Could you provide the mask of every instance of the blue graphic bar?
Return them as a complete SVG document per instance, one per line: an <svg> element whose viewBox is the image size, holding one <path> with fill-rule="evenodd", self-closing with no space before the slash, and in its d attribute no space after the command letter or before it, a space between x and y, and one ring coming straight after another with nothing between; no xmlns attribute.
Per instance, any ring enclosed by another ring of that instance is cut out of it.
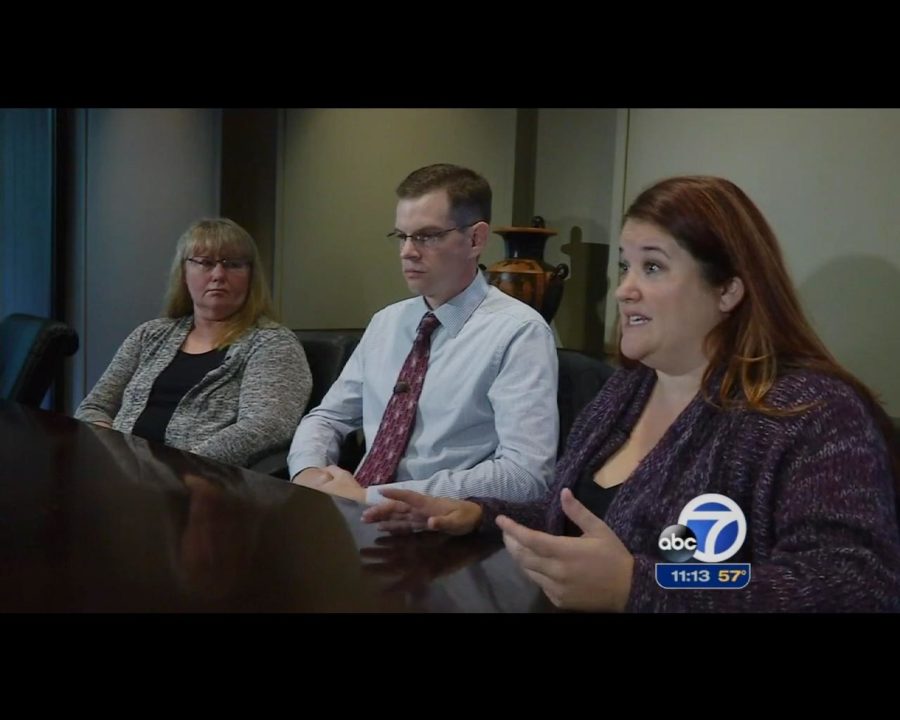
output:
<svg viewBox="0 0 900 720"><path fill-rule="evenodd" d="M655 567L656 582L664 589L740 589L746 587L750 580L751 574L751 568L750 563L657 563Z"/></svg>

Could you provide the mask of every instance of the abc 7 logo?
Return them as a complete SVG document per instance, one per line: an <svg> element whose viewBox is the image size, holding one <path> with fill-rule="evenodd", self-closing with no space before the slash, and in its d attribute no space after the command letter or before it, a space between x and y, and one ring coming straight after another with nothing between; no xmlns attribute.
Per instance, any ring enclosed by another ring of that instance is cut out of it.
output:
<svg viewBox="0 0 900 720"><path fill-rule="evenodd" d="M665 528L659 536L658 545L661 554L666 561L676 563L687 562L693 558L705 562L723 562L739 551L746 537L746 519L740 507L728 497L711 493L698 496L689 502L682 510L677 524Z"/></svg>
<svg viewBox="0 0 900 720"><path fill-rule="evenodd" d="M696 536L690 528L684 525L676 524L665 528L659 537L658 544L661 555L667 562L678 563L688 562L693 557L697 548Z"/></svg>

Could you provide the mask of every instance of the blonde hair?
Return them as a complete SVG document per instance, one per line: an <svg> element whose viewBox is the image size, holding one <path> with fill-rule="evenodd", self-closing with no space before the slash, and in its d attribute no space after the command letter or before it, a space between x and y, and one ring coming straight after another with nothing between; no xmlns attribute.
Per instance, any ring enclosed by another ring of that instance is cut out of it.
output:
<svg viewBox="0 0 900 720"><path fill-rule="evenodd" d="M220 349L232 344L249 328L257 325L260 318L276 319L269 290L256 244L248 232L235 222L227 218L200 219L191 224L178 240L170 272L165 304L164 315L171 318L180 318L193 314L194 306L185 281L185 260L195 255L249 260L251 264L249 284L246 298L242 307L228 319L216 347Z"/></svg>

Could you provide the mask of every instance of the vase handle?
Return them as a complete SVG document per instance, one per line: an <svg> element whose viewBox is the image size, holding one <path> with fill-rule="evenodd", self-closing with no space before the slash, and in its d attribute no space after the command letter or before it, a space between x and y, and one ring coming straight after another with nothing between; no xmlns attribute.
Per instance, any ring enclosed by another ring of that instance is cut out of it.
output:
<svg viewBox="0 0 900 720"><path fill-rule="evenodd" d="M551 276L551 279L556 279L565 280L569 275L569 269L568 265L564 263L561 263L556 266Z"/></svg>

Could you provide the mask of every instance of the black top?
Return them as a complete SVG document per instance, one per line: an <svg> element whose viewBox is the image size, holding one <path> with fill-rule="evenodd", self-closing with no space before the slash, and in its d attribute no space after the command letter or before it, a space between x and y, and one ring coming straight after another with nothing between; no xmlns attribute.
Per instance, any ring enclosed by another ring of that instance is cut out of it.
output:
<svg viewBox="0 0 900 720"><path fill-rule="evenodd" d="M616 495L622 483L606 488L602 487L595 482L593 478L597 468L584 470L572 490L574 495L586 508L600 519L604 518L609 507ZM565 528L564 532L566 536L581 536L584 532L566 516Z"/></svg>
<svg viewBox="0 0 900 720"><path fill-rule="evenodd" d="M132 428L132 434L163 443L167 426L177 406L186 393L203 379L207 373L220 366L226 354L226 348L198 354L190 354L179 350L169 366L156 378L146 406Z"/></svg>

